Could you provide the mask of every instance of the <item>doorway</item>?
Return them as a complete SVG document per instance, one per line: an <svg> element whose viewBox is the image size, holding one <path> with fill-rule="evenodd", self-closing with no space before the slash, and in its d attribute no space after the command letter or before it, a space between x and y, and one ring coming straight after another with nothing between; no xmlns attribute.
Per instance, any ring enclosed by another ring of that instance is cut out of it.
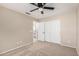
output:
<svg viewBox="0 0 79 59"><path fill-rule="evenodd" d="M58 20L50 20L52 21L42 22L34 22L34 32L33 30L34 33L33 34L34 38L33 36L33 41L39 41L37 40L44 41L51 42L60 44L61 42L60 29L60 21Z"/></svg>

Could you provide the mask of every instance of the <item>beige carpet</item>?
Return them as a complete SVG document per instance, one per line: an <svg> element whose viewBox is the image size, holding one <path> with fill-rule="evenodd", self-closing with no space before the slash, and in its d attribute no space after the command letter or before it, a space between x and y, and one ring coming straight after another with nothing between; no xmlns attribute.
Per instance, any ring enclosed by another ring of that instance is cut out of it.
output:
<svg viewBox="0 0 79 59"><path fill-rule="evenodd" d="M4 54L1 55L3 56L77 56L77 54L76 49L63 46L53 43L45 42L37 41L39 42L34 43L28 47L25 46L25 47L12 51Z"/></svg>

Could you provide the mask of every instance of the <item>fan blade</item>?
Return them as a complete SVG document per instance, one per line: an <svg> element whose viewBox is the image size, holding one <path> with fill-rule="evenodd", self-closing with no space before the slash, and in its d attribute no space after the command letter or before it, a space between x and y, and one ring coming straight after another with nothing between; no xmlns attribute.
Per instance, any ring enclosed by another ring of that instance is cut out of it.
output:
<svg viewBox="0 0 79 59"><path fill-rule="evenodd" d="M38 7L39 6L34 3L29 3L31 4Z"/></svg>
<svg viewBox="0 0 79 59"><path fill-rule="evenodd" d="M30 11L31 12L32 12L39 9L40 8L37 8Z"/></svg>
<svg viewBox="0 0 79 59"><path fill-rule="evenodd" d="M41 10L41 14L44 14L43 10L42 12Z"/></svg>
<svg viewBox="0 0 79 59"><path fill-rule="evenodd" d="M47 4L45 3L43 3L43 6Z"/></svg>
<svg viewBox="0 0 79 59"><path fill-rule="evenodd" d="M42 3L38 3L38 7L43 7Z"/></svg>
<svg viewBox="0 0 79 59"><path fill-rule="evenodd" d="M38 7L42 7L47 3L38 3Z"/></svg>
<svg viewBox="0 0 79 59"><path fill-rule="evenodd" d="M53 10L55 8L53 7L44 7L44 9L48 9Z"/></svg>

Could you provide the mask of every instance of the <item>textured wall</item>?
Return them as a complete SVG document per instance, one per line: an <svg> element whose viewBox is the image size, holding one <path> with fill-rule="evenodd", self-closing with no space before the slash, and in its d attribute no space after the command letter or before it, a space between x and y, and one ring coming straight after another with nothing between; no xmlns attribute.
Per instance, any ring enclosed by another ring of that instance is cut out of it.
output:
<svg viewBox="0 0 79 59"><path fill-rule="evenodd" d="M32 31L31 33L32 29L33 23L34 18L32 18L23 14L21 14L17 12L13 11L3 7L0 7L0 52L3 52L14 48L18 47L22 45L24 45L28 43L32 42Z"/></svg>
<svg viewBox="0 0 79 59"><path fill-rule="evenodd" d="M68 46L71 47L76 48L76 9L72 9L74 10L71 10L67 12L61 16L60 15L61 23L61 41L62 45Z"/></svg>

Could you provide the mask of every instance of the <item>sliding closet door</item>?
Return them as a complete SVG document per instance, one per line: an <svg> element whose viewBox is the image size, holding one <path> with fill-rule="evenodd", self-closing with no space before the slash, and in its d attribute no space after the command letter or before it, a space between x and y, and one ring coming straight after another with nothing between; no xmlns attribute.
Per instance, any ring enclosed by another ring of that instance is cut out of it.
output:
<svg viewBox="0 0 79 59"><path fill-rule="evenodd" d="M51 20L53 21L49 21L45 23L45 39L46 41L56 43L60 43L60 39L61 41L60 36L60 21L58 20Z"/></svg>
<svg viewBox="0 0 79 59"><path fill-rule="evenodd" d="M56 43L60 43L61 39L60 38L60 21L58 20L54 20L46 22L41 22L39 23L38 36L38 40L42 41L46 41Z"/></svg>
<svg viewBox="0 0 79 59"><path fill-rule="evenodd" d="M38 35L38 40L43 41L45 41L45 31L44 26L44 22L40 22L39 24Z"/></svg>

